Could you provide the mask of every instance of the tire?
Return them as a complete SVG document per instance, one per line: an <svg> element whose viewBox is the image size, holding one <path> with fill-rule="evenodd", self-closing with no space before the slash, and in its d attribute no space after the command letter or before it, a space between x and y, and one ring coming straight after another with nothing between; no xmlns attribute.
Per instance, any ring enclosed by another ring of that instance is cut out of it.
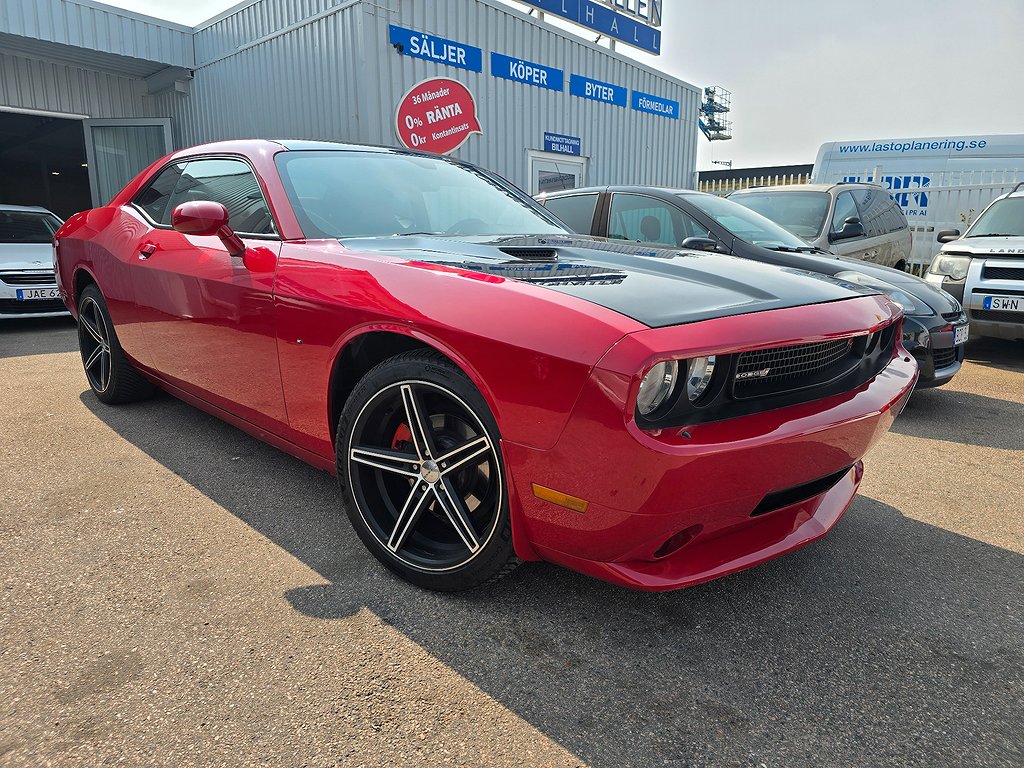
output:
<svg viewBox="0 0 1024 768"><path fill-rule="evenodd" d="M129 361L121 348L102 293L94 283L82 290L78 300L78 329L79 345L85 372L90 387L98 399L107 404L119 404L145 399L153 395L155 387L140 374Z"/></svg>
<svg viewBox="0 0 1024 768"><path fill-rule="evenodd" d="M382 564L409 582L435 591L459 591L479 587L503 577L520 563L513 550L506 483L497 425L481 394L459 368L437 352L416 349L393 357L377 365L356 385L340 416L336 439L336 462L349 518L360 539Z"/></svg>

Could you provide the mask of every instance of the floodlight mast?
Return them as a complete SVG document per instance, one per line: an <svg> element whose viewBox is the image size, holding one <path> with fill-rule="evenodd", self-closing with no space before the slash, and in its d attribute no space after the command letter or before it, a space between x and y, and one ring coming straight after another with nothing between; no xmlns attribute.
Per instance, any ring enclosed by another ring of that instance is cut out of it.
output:
<svg viewBox="0 0 1024 768"><path fill-rule="evenodd" d="M709 141L728 140L732 138L732 121L726 118L731 109L731 92L719 86L709 86L704 89L704 98L699 111L699 127Z"/></svg>

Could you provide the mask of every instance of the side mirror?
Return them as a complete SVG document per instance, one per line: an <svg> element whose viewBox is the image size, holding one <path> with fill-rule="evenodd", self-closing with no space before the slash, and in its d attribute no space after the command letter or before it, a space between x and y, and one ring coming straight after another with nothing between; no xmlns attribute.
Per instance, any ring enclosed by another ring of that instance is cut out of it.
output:
<svg viewBox="0 0 1024 768"><path fill-rule="evenodd" d="M216 236L222 241L230 256L241 256L246 250L245 244L229 226L229 216L226 208L222 204L210 201L190 201L177 206L172 213L171 222L174 229L183 234L199 236Z"/></svg>
<svg viewBox="0 0 1024 768"><path fill-rule="evenodd" d="M948 229L944 230L940 230L937 234L936 238L938 243L946 243L954 241L960 238L961 232L957 229Z"/></svg>
<svg viewBox="0 0 1024 768"><path fill-rule="evenodd" d="M718 246L717 241L709 238L693 237L686 237L680 245L680 248L687 249L707 251L716 251Z"/></svg>
<svg viewBox="0 0 1024 768"><path fill-rule="evenodd" d="M831 233L829 240L834 241L850 239L864 236L865 232L863 225L857 217L850 217L845 220L842 228L837 232Z"/></svg>

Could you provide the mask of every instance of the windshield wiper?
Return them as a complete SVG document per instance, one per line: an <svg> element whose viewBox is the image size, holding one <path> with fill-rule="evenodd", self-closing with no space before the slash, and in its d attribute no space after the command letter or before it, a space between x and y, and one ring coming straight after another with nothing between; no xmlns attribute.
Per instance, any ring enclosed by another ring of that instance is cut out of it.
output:
<svg viewBox="0 0 1024 768"><path fill-rule="evenodd" d="M1016 233L984 233L980 234L975 234L966 236L965 239L971 238L986 237L999 237L1003 236L1012 237L1024 237L1024 234Z"/></svg>
<svg viewBox="0 0 1024 768"><path fill-rule="evenodd" d="M816 249L810 246L793 247L782 245L775 245L773 246L761 246L770 250L779 252L802 253L807 253L814 252Z"/></svg>

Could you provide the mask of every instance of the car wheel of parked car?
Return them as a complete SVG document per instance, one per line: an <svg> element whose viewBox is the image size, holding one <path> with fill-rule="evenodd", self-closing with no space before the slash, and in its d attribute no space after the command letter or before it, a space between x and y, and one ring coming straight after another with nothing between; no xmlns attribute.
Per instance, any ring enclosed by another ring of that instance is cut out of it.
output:
<svg viewBox="0 0 1024 768"><path fill-rule="evenodd" d="M78 333L80 350L87 379L92 390L100 401L109 404L118 404L144 399L152 395L154 386L136 370L126 357L119 343L102 294L96 285L89 285L80 294L78 304Z"/></svg>
<svg viewBox="0 0 1024 768"><path fill-rule="evenodd" d="M385 566L418 586L445 591L470 589L493 581L511 571L519 563L512 548L509 509L497 425L480 392L459 368L438 353L418 350L400 354L376 366L358 384L345 405L338 426L336 445L338 475L345 491L349 518L362 541Z"/></svg>

